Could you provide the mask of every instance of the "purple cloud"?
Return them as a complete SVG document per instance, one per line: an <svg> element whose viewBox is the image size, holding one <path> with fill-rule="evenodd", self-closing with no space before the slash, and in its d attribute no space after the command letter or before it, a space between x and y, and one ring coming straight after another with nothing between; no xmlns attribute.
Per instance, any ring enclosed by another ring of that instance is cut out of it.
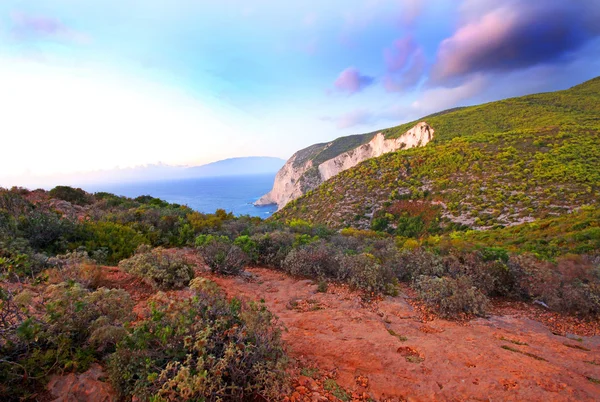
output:
<svg viewBox="0 0 600 402"><path fill-rule="evenodd" d="M13 32L17 38L24 40L29 39L47 38L82 43L88 42L88 38L84 35L70 28L57 19L44 16L35 16L22 13L12 13L12 25Z"/></svg>
<svg viewBox="0 0 600 402"><path fill-rule="evenodd" d="M326 116L320 117L320 120L328 122L332 122L336 124L337 128L342 129L348 128L360 125L368 124L373 122L375 118L374 114L364 109L357 109L339 116Z"/></svg>
<svg viewBox="0 0 600 402"><path fill-rule="evenodd" d="M345 70L341 72L337 79L335 80L334 85L335 89L341 92L345 92L349 94L353 94L358 92L370 85L374 82L374 78L369 76L363 75L354 67L350 67Z"/></svg>
<svg viewBox="0 0 600 402"><path fill-rule="evenodd" d="M426 68L426 60L423 49L418 47L411 56L410 64L407 69L399 73L389 73L384 76L383 81L383 85L387 92L401 92L412 88L417 85L424 73Z"/></svg>
<svg viewBox="0 0 600 402"><path fill-rule="evenodd" d="M371 113L363 109L358 109L345 114L337 118L337 124L336 124L339 129L343 129L352 127L369 123L373 117Z"/></svg>
<svg viewBox="0 0 600 402"><path fill-rule="evenodd" d="M596 22L600 14L600 3L589 0L564 1L560 0L531 0L527 1L507 0L496 2L478 2L467 0L462 10L463 16L463 23L453 35L442 42L438 49L437 59L432 71L431 77L434 84L447 84L458 78L477 72L495 72L510 71L546 63L554 63L568 60L570 55L590 40L600 34L600 25Z"/></svg>
<svg viewBox="0 0 600 402"><path fill-rule="evenodd" d="M411 56L417 48L417 46L414 40L410 35L404 38L396 40L391 48L386 48L384 51L384 58L387 69L390 72L394 72L403 69Z"/></svg>
<svg viewBox="0 0 600 402"><path fill-rule="evenodd" d="M411 36L396 40L391 48L384 49L384 59L387 71L383 78L383 85L387 92L400 92L414 87L420 80L426 68L426 60L423 48L417 44Z"/></svg>

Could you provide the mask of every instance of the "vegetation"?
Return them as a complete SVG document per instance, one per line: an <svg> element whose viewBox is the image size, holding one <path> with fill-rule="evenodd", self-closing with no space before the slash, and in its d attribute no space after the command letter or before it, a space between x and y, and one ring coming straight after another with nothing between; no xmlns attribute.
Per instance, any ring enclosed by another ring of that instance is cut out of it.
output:
<svg viewBox="0 0 600 402"><path fill-rule="evenodd" d="M153 302L150 316L137 324L118 345L116 351L109 359L110 378L122 397L135 397L145 400L204 400L208 401L231 400L276 399L287 386L284 369L286 362L280 339L281 330L272 316L263 305L250 304L246 306L235 299L228 301L213 282L196 279L192 286L196 293L196 297L180 301L170 301L162 296Z"/></svg>
<svg viewBox="0 0 600 402"><path fill-rule="evenodd" d="M427 146L400 151L369 160L341 173L299 199L291 202L275 216L280 222L298 218L339 228L349 227L368 228L411 238L418 238L461 230L498 228L546 218L558 217L588 206L597 210L600 197L600 128L597 117L600 113L600 79L595 79L569 90L521 97L456 110L421 118L435 129L434 139ZM417 122L410 123L382 131L389 138L398 137Z"/></svg>
<svg viewBox="0 0 600 402"><path fill-rule="evenodd" d="M181 253L174 252L170 252L160 247L152 250L147 246L139 246L135 255L128 259L123 260L119 263L119 267L124 271L139 277L154 288L163 290L176 289L182 288L188 285L194 276L194 271L192 265L187 263L185 259Z"/></svg>
<svg viewBox="0 0 600 402"><path fill-rule="evenodd" d="M600 175L598 122L600 83L598 79L561 93L543 94L450 111L426 118L437 132L431 146L385 155L348 170L283 209L271 220L235 216L221 209L208 215L146 195L133 199L106 193L89 194L63 185L50 191L0 188L0 400L20 400L38 396L51 374L85 371L95 361L108 368L109 380L124 400L277 400L288 388L280 325L263 304L227 299L216 283L194 276L208 267L214 274L239 275L249 263L312 279L319 292L326 292L330 282L344 283L367 299L396 295L400 282L412 287L420 299L441 316L451 319L486 315L492 297L543 304L554 311L586 317L600 317L600 211L598 207ZM135 308L127 287L141 279L156 290L146 306ZM424 357L410 347L399 348L409 362L421 362ZM324 387L343 400L349 397L332 379ZM390 138L406 130L403 126L384 131ZM128 276L128 282L111 283L110 276ZM538 358L504 344L506 350Z"/></svg>

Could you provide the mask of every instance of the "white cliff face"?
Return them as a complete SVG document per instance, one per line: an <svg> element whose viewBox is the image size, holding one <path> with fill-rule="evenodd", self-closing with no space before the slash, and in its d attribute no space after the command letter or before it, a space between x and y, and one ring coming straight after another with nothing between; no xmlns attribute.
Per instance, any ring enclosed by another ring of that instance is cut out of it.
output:
<svg viewBox="0 0 600 402"><path fill-rule="evenodd" d="M433 133L433 129L425 123L421 122L398 138L394 139L386 140L382 133L378 133L370 142L322 163L318 167L322 181L325 181L341 172L357 165L363 161L371 158L378 157L384 154L402 149L406 149L425 145L432 139Z"/></svg>
<svg viewBox="0 0 600 402"><path fill-rule="evenodd" d="M298 167L294 167L294 163L298 154L294 154L278 172L275 178L273 189L268 193L262 196L259 200L255 202L255 206L277 204L279 209L292 200L298 198L303 195L299 181L301 177L306 171L312 167L312 161L308 161L304 164Z"/></svg>
<svg viewBox="0 0 600 402"><path fill-rule="evenodd" d="M347 152L341 154L318 165L318 176L306 181L303 175L313 167L313 161L309 160L300 166L293 167L298 154L289 159L281 170L277 173L272 191L257 200L256 205L278 204L279 210L290 201L300 197L305 192L316 187L323 182L345 170L351 168L368 159L380 156L384 154L402 149L407 149L420 146L425 146L433 137L434 131L426 122L421 122L396 139L386 139L382 133L376 134L371 141Z"/></svg>

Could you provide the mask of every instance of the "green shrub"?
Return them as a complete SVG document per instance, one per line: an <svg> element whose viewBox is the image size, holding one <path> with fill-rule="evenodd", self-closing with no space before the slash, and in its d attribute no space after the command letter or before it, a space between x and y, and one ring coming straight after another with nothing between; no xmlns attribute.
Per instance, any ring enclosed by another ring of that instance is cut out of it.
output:
<svg viewBox="0 0 600 402"><path fill-rule="evenodd" d="M257 244L258 259L257 263L272 268L281 269L285 258L292 249L295 238L293 234L281 231L275 231L265 234L257 234L252 236L252 240Z"/></svg>
<svg viewBox="0 0 600 402"><path fill-rule="evenodd" d="M74 188L67 186L57 186L48 192L50 197L66 201L72 204L83 205L87 205L91 203L92 197L80 188Z"/></svg>
<svg viewBox="0 0 600 402"><path fill-rule="evenodd" d="M540 260L532 255L511 256L508 264L517 277L517 284L521 297L527 300L538 300L543 302L552 309L557 311L582 315L600 315L600 266L579 256L568 256L560 259L555 263Z"/></svg>
<svg viewBox="0 0 600 402"><path fill-rule="evenodd" d="M259 259L258 248L257 244L249 235L243 235L236 238L234 242L234 245L238 246L249 258L253 263L257 263Z"/></svg>
<svg viewBox="0 0 600 402"><path fill-rule="evenodd" d="M484 316L486 313L488 301L487 297L478 290L473 284L470 278L464 276L460 276L453 278L445 276L441 277L431 276L421 276L415 282L415 286L421 299L436 309L442 317L451 318L455 318L461 316L462 314Z"/></svg>
<svg viewBox="0 0 600 402"><path fill-rule="evenodd" d="M399 257L397 272L398 278L401 280L407 281L411 280L413 281L423 275L428 276L443 276L445 269L442 259L438 256L421 248L416 248L414 249L407 249L403 250Z"/></svg>
<svg viewBox="0 0 600 402"><path fill-rule="evenodd" d="M61 218L57 213L38 211L34 211L28 214L20 216L19 221L19 229L21 236L28 240L29 244L37 251L46 251L52 253L66 252L68 240L75 234L76 225L72 222L66 219Z"/></svg>
<svg viewBox="0 0 600 402"><path fill-rule="evenodd" d="M247 255L243 252L241 248L234 244L227 238L212 238L203 245L198 248L200 254L212 272L228 275L237 275L241 273L249 260Z"/></svg>
<svg viewBox="0 0 600 402"><path fill-rule="evenodd" d="M169 251L160 247L151 250L149 246L143 245L138 248L135 255L128 259L124 260L119 263L119 267L124 271L139 277L154 288L163 290L174 289L179 289L187 286L194 277L194 270L192 265L188 263L181 252L175 251Z"/></svg>
<svg viewBox="0 0 600 402"><path fill-rule="evenodd" d="M127 226L112 222L98 221L100 222L86 222L83 226L79 237L82 239L72 244L72 247L76 247L83 246L88 252L92 253L98 250L102 250L106 251L106 264L116 264L120 261L133 255L138 246L149 243L147 238L133 229Z"/></svg>
<svg viewBox="0 0 600 402"><path fill-rule="evenodd" d="M102 268L93 260L89 257L88 252L82 251L76 251L66 254L53 257L48 260L47 264L53 268L48 270L49 277L51 283L58 283L70 281L76 282L88 289L96 289L101 286L102 276Z"/></svg>
<svg viewBox="0 0 600 402"><path fill-rule="evenodd" d="M340 255L335 249L322 242L317 242L298 249L293 249L286 257L283 264L283 269L290 274L308 277L318 279L326 278L337 279L344 279L340 277Z"/></svg>
<svg viewBox="0 0 600 402"><path fill-rule="evenodd" d="M366 292L377 294L382 293L392 295L396 295L397 278L392 270L380 264L374 256L370 254L362 253L364 254L343 256L341 259L339 277L343 276L345 281L354 289L359 289Z"/></svg>
<svg viewBox="0 0 600 402"><path fill-rule="evenodd" d="M15 296L0 290L0 314L3 324L0 336L3 357L0 361L0 381L5 387L0 386L0 396L5 400L16 400L30 397L42 387L51 374L67 371L85 371L91 363L112 352L118 343L126 334L125 323L132 319L133 304L128 293L122 290L102 288L92 292L75 283L71 282L49 286L41 299L29 291L25 291ZM43 306L40 300L48 300Z"/></svg>
<svg viewBox="0 0 600 402"><path fill-rule="evenodd" d="M150 316L136 325L128 336L118 345L116 353L109 359L108 369L111 381L122 398L136 397L142 400L181 400L185 401L260 400L276 399L287 390L286 359L281 342L281 330L274 318L264 305L251 304L245 305L234 299L230 303L213 282L196 279L192 284L197 296L181 301L159 300L151 304L152 310Z"/></svg>
<svg viewBox="0 0 600 402"><path fill-rule="evenodd" d="M457 253L455 252L443 257L445 269L445 273L453 277L463 275L467 276L473 281L474 285L486 295L491 296L515 297L518 293L515 273L510 269L508 265L501 260L489 260L487 256L480 253Z"/></svg>
<svg viewBox="0 0 600 402"><path fill-rule="evenodd" d="M217 235L209 234L199 234L195 239L194 243L196 247L201 247L213 241L213 240L220 241L228 242L229 238L226 236Z"/></svg>

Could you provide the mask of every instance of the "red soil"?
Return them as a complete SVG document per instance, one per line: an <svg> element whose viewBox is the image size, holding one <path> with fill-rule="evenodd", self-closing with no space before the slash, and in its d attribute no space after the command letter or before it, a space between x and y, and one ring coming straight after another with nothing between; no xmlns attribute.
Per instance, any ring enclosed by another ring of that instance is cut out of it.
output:
<svg viewBox="0 0 600 402"><path fill-rule="evenodd" d="M230 297L264 301L285 327L283 337L288 353L295 363L293 371L294 389L291 395L281 398L285 401L338 401L331 387L331 378L347 391L352 400L408 401L455 401L472 400L541 401L600 400L600 350L599 321L583 322L574 318L565 318L536 307L520 303L496 302L491 317L457 322L438 319L412 298L410 289L404 288L401 296L365 302L360 295L344 286L330 285L326 293L317 293L317 284L310 280L294 278L280 272L261 268L248 268L250 276L228 277L213 275L199 268L198 274L216 281ZM124 288L137 303L136 312L141 316L147 311L147 300L156 293L151 287L116 268L106 267L102 286ZM168 298L189 297L189 290L166 292Z"/></svg>
<svg viewBox="0 0 600 402"><path fill-rule="evenodd" d="M600 379L600 336L580 337L556 335L541 323L528 318L525 312L455 323L437 318L424 323L422 313L411 306L403 296L364 303L359 295L339 286L330 286L328 293L318 293L316 284L309 280L296 279L279 272L260 268L249 268L254 278L208 276L224 288L228 295L255 300L264 299L269 309L278 316L287 329L283 337L291 357L317 367L324 373L336 373L337 383L359 397L364 393L378 400L438 400L442 401L475 400L535 400L539 401L596 400L600 399L600 385L595 380ZM518 306L509 306L516 312Z"/></svg>

